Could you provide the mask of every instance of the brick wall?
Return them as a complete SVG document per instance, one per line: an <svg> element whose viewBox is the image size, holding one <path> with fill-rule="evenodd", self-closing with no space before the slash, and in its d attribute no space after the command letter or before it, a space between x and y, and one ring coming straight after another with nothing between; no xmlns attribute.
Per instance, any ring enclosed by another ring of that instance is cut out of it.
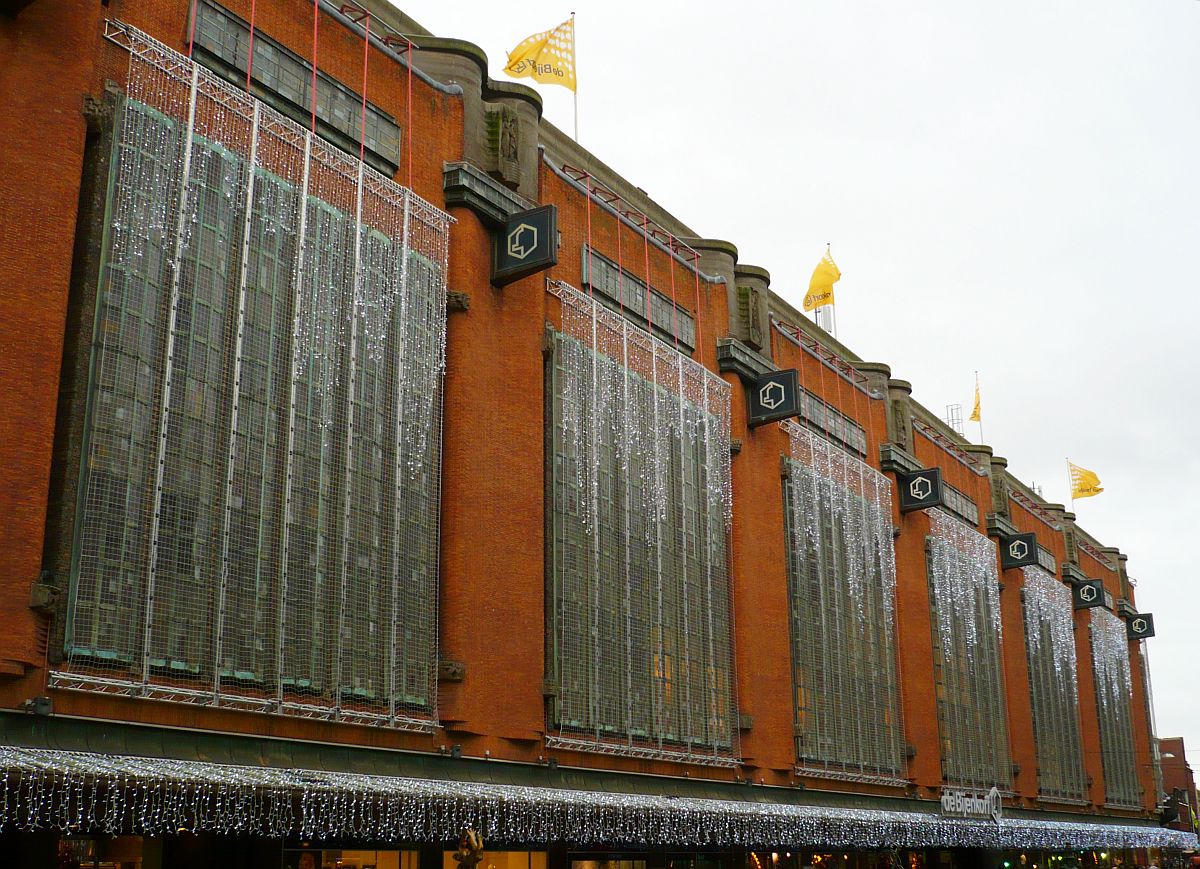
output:
<svg viewBox="0 0 1200 869"><path fill-rule="evenodd" d="M466 755L533 761L542 753L545 604L543 342L545 324L559 320L558 303L543 290L546 276L581 286L580 251L585 242L644 277L644 236L592 205L590 236L586 200L576 188L542 165L537 178L541 201L558 205L562 242L558 267L497 290L489 285L490 233L474 212L456 207L451 235L449 287L471 296L469 309L449 317L444 419L441 655L466 666L463 680L440 685L439 715L446 729L431 736L66 692L55 693L55 709L60 713L398 748L433 749L442 743L461 744ZM37 0L14 19L0 20L0 210L10 238L0 265L0 391L7 398L0 419L0 507L6 518L0 555L0 678L0 703L11 706L42 692L37 619L27 605L41 565L59 378L86 129L81 109L85 95L100 97L107 79L122 81L126 60L123 50L101 39L102 16L124 19L180 50L187 48L188 3L183 0L114 1L107 7ZM778 426L746 429L746 395L735 375L725 374L733 389L733 437L743 444L733 459L734 520L730 543L738 702L753 724L742 735L743 768L704 775L749 777L779 786L795 783L790 640L779 460L790 448ZM918 796L932 797L941 783L925 542L930 520L922 513L896 513L897 615L904 738L915 750L907 771ZM413 95L414 187L426 200L442 203L442 162L463 158L464 101L415 79ZM1037 797L1037 779L1020 603L1021 572L1007 571L1001 596L1011 752L1022 772L1014 784L1023 800ZM799 369L802 385L866 427L872 465L889 428L883 401L869 400L802 349L770 330L775 364ZM657 247L650 247L650 282L697 316L703 363L715 369L715 339L729 332L726 287L701 281L698 308L693 272ZM257 28L305 58L311 57L311 6L296 0L258 0ZM915 434L915 456L980 505L980 532L992 503L989 481L934 440ZM357 90L362 86L361 37L322 15L319 67ZM1104 798L1087 630L1076 630L1085 759L1094 803ZM394 61L371 51L368 98L406 126L407 77ZM687 766L560 753L565 763L680 775ZM1011 521L1065 561L1062 535L1016 505ZM1139 662L1133 704L1140 772L1149 793L1148 744ZM1084 553L1080 567L1119 595L1116 574ZM878 786L836 782L834 790L887 791ZM227 0L229 10L248 19L249 2Z"/></svg>

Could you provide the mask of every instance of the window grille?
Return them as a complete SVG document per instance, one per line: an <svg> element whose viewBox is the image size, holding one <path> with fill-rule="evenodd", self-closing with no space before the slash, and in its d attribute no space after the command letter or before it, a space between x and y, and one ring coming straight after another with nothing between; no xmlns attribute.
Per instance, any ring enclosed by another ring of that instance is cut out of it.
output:
<svg viewBox="0 0 1200 869"><path fill-rule="evenodd" d="M1100 608L1091 608L1091 632L1090 632L1097 700L1106 803L1115 806L1137 807L1140 803L1141 793L1137 777L1132 724L1132 685L1126 625L1116 614Z"/></svg>
<svg viewBox="0 0 1200 869"><path fill-rule="evenodd" d="M730 512L730 387L720 378L571 287L558 283L550 289L562 302L564 332L555 334L548 372L548 460L550 464L548 523L549 622L547 648L549 678L558 690L550 744L589 751L732 766L737 752L726 541Z"/></svg>
<svg viewBox="0 0 1200 869"><path fill-rule="evenodd" d="M978 526L979 518L979 512L976 502L948 483L943 482L945 509L957 516L974 528Z"/></svg>
<svg viewBox="0 0 1200 869"><path fill-rule="evenodd" d="M421 729L431 728L435 709L440 394L443 360L448 216L146 36L132 32L129 90L118 129L94 345L64 671L54 674L57 686Z"/></svg>
<svg viewBox="0 0 1200 869"><path fill-rule="evenodd" d="M1039 545L1037 553L1038 563L1045 571L1053 577L1057 575L1058 567L1057 560L1052 552Z"/></svg>
<svg viewBox="0 0 1200 869"><path fill-rule="evenodd" d="M787 533L798 770L810 774L853 780L902 782L903 743L898 704L894 626L895 571L891 484L885 476L795 423L783 423L791 439L791 456L785 459L784 501Z"/></svg>
<svg viewBox="0 0 1200 869"><path fill-rule="evenodd" d="M1044 797L1077 801L1086 798L1086 783L1082 757L1072 599L1069 588L1041 568L1031 566L1023 568L1024 580L1023 598L1025 631L1038 770L1039 793Z"/></svg>
<svg viewBox="0 0 1200 869"><path fill-rule="evenodd" d="M254 60L251 77L261 88L286 100L286 105L277 106L298 120L309 119L313 106L312 91L313 81L311 65L256 29L253 42ZM202 53L220 61L219 65L236 74L236 83L244 85L250 44L249 25L220 6L209 2L199 2L196 7L195 45ZM318 119L356 146L363 141L363 97L318 71L315 112ZM400 158L400 128L390 116L368 102L366 108L366 149L382 158L393 167L398 166Z"/></svg>
<svg viewBox="0 0 1200 869"><path fill-rule="evenodd" d="M645 281L585 244L582 250L582 265L583 283L611 309L618 310L644 330L647 326L646 309L647 294ZM649 295L654 334L670 343L677 339L690 355L695 345L695 323L692 314L677 302L673 304L670 297L652 287Z"/></svg>
<svg viewBox="0 0 1200 869"><path fill-rule="evenodd" d="M933 642L944 782L951 785L987 789L995 785L1005 791L1012 783L1000 649L1001 631L996 544L942 509L929 510L931 529L927 553L934 633Z"/></svg>
<svg viewBox="0 0 1200 869"><path fill-rule="evenodd" d="M821 433L824 437L861 459L865 459L867 446L865 429L854 420L827 403L814 393L802 387L800 398L800 419L812 429Z"/></svg>

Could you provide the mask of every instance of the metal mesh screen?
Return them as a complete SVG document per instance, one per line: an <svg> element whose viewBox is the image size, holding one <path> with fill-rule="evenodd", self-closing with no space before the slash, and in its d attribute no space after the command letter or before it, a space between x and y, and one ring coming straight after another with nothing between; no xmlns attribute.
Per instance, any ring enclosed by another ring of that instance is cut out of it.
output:
<svg viewBox="0 0 1200 869"><path fill-rule="evenodd" d="M1137 777L1132 722L1132 685L1126 625L1117 615L1102 608L1092 608L1090 631L1099 722L1102 762L1105 785L1105 800L1107 804L1119 806L1136 806L1140 804L1141 793Z"/></svg>
<svg viewBox="0 0 1200 869"><path fill-rule="evenodd" d="M65 669L54 676L56 685L419 729L431 727L434 713L440 438L448 216L157 42L129 29L120 32L131 51L129 89L117 135L94 347Z"/></svg>
<svg viewBox="0 0 1200 869"><path fill-rule="evenodd" d="M929 510L931 529L927 552L934 630L933 644L944 781L948 784L985 789L995 786L1008 790L1012 782L1000 651L1001 629L996 547L992 541L942 509Z"/></svg>
<svg viewBox="0 0 1200 869"><path fill-rule="evenodd" d="M1040 567L1023 567L1024 581L1023 597L1025 631L1038 770L1039 793L1046 797L1082 801L1086 795L1086 775L1083 764L1080 725L1072 598L1069 588Z"/></svg>
<svg viewBox="0 0 1200 869"><path fill-rule="evenodd" d="M731 646L730 594L725 543L730 519L730 387L719 377L568 285L550 287L563 304L563 332L556 335L548 374L550 487L548 557L552 592L548 668L558 691L554 745L640 757L660 757L712 764L732 764L737 752Z"/></svg>
<svg viewBox="0 0 1200 869"><path fill-rule="evenodd" d="M799 770L840 779L899 782L904 756L898 705L894 624L895 568L890 481L874 469L796 424L782 424L791 439L791 457L784 460L788 475L784 487L790 588L797 752Z"/></svg>

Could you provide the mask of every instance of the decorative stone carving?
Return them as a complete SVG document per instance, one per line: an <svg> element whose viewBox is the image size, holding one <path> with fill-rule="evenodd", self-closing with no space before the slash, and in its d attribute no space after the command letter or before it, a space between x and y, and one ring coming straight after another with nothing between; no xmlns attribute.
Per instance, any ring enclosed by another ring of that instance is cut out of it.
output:
<svg viewBox="0 0 1200 869"><path fill-rule="evenodd" d="M486 116L488 172L507 186L516 189L520 182L520 134L519 121L516 111L506 106L488 109Z"/></svg>

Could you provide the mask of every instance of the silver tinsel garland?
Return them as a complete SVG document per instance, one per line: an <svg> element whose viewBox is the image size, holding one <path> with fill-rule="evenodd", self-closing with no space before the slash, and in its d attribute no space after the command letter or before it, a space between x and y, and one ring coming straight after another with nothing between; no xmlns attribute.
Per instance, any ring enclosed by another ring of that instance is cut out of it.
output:
<svg viewBox="0 0 1200 869"><path fill-rule="evenodd" d="M1093 654L1101 711L1104 716L1128 717L1130 699L1132 695L1132 682L1125 624L1119 617L1105 609L1094 608L1090 611L1093 642Z"/></svg>
<svg viewBox="0 0 1200 869"><path fill-rule="evenodd" d="M0 797L0 828L163 835L184 831L406 842L455 840L463 828L478 829L487 840L511 843L598 843L634 847L654 845L772 847L820 844L835 847L920 847L1047 848L1196 847L1195 835L1161 828L1005 818L1000 824L920 813L612 793L394 777L5 747L0 748L3 788ZM752 794L760 800L768 792L756 789Z"/></svg>
<svg viewBox="0 0 1200 869"><path fill-rule="evenodd" d="M895 593L895 560L891 519L892 487L888 478L862 461L790 420L780 425L790 439L792 459L807 469L791 481L794 501L805 508L797 512L798 526L794 530L795 537L813 557L820 559L823 541L821 515L829 515L837 530L836 538L842 546L845 565L839 577L845 582L850 600L854 602L860 621L865 617L864 600L868 593L877 596L884 614L883 623L887 641L891 644ZM867 584L877 580L879 588L867 589Z"/></svg>
<svg viewBox="0 0 1200 869"><path fill-rule="evenodd" d="M981 644L979 632L984 625L994 631L997 641L1002 636L995 543L943 510L929 510L931 530L934 544L931 548L929 572L932 578L938 606L938 626L944 653L948 659L954 658L957 626L965 632L965 654L972 660Z"/></svg>

